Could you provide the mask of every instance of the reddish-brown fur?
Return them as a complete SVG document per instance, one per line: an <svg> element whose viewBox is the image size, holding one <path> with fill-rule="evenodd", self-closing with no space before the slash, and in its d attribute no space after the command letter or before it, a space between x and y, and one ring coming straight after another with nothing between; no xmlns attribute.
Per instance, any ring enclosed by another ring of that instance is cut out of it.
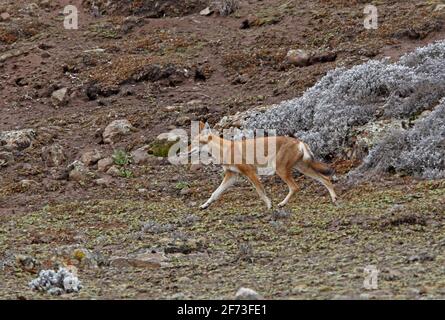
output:
<svg viewBox="0 0 445 320"><path fill-rule="evenodd" d="M237 176L243 175L252 183L260 197L266 204L267 208L271 208L271 201L267 196L257 174L258 169L262 167L268 167L261 160L267 160L271 162L274 167L276 174L288 185L289 193L279 206L283 206L287 204L292 195L298 190L298 186L293 177L292 170L295 167L303 174L312 178L320 182L327 188L334 203L336 202L336 195L330 180L333 171L328 165L314 160L311 152L306 144L296 138L288 137L268 137L235 141L226 140L210 132L205 132L204 127L204 123L200 122L200 134L196 137L201 145L207 145L212 155L225 160L221 163L225 172L224 178L220 186L215 191L207 202L200 207L205 209L233 184ZM246 150L255 150L254 162L249 162ZM276 147L275 153L270 150L273 142ZM234 162L235 154L242 161ZM261 152L264 152L264 159L260 159ZM264 150L262 149L258 150L258 146L264 146Z"/></svg>

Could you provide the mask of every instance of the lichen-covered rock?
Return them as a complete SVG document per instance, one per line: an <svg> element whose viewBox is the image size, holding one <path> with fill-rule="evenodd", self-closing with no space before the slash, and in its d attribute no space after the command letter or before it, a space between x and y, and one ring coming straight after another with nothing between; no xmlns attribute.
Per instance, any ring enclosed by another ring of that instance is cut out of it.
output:
<svg viewBox="0 0 445 320"><path fill-rule="evenodd" d="M168 157L169 151L172 146L182 139L182 136L174 133L172 132L168 132L170 133L164 133L159 135L156 139L156 140L151 143L149 147L149 153L155 156L160 157Z"/></svg>
<svg viewBox="0 0 445 320"><path fill-rule="evenodd" d="M116 120L110 123L105 129L103 133L103 141L106 143L112 143L116 141L120 136L127 135L134 131L135 129L130 122L126 119L119 119L121 120Z"/></svg>

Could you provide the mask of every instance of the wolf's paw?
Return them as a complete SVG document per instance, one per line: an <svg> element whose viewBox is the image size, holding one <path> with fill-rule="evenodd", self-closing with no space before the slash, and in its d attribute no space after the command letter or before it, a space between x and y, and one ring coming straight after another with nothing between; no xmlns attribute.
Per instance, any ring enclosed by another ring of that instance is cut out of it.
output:
<svg viewBox="0 0 445 320"><path fill-rule="evenodd" d="M208 208L209 206L210 205L206 203L202 205L199 207L201 210L204 210Z"/></svg>
<svg viewBox="0 0 445 320"><path fill-rule="evenodd" d="M287 203L285 202L280 202L278 205L279 208L281 208L285 206L286 206Z"/></svg>

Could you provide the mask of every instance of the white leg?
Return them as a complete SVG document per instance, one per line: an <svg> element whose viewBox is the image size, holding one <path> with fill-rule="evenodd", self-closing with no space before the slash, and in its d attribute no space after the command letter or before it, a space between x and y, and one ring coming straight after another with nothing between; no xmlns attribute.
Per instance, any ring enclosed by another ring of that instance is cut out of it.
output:
<svg viewBox="0 0 445 320"><path fill-rule="evenodd" d="M205 209L209 207L211 203L212 203L218 199L224 192L236 182L237 178L237 174L232 173L230 172L226 172L226 174L222 182L218 188L214 191L209 199L204 204L200 206L201 209Z"/></svg>
<svg viewBox="0 0 445 320"><path fill-rule="evenodd" d="M283 201L278 204L278 207L284 207L288 202L292 196L295 192L290 186L289 188L289 192L288 194Z"/></svg>

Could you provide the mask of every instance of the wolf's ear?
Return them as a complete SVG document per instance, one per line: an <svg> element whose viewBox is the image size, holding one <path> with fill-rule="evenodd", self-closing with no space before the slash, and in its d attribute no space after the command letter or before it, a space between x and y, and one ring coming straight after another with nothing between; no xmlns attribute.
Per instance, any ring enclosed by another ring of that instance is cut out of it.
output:
<svg viewBox="0 0 445 320"><path fill-rule="evenodd" d="M210 132L211 129L209 124L207 123L209 122L206 122L204 128L204 130L209 130Z"/></svg>
<svg viewBox="0 0 445 320"><path fill-rule="evenodd" d="M205 128L206 124L204 122L200 121L199 122L199 131L201 131Z"/></svg>

